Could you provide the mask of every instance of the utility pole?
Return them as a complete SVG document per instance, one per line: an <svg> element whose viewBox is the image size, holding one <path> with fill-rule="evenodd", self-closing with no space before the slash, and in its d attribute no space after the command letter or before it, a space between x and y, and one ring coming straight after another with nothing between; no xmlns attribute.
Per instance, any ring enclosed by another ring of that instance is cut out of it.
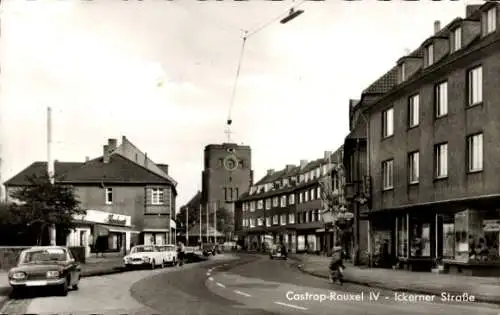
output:
<svg viewBox="0 0 500 315"><path fill-rule="evenodd" d="M209 208L208 203L206 203L206 240L208 244L209 242L209 210L208 212Z"/></svg>
<svg viewBox="0 0 500 315"><path fill-rule="evenodd" d="M214 244L218 243L217 242L216 235L217 237L216 223L216 219L217 205L218 207L217 202L214 202L214 234L213 232L214 238Z"/></svg>
<svg viewBox="0 0 500 315"><path fill-rule="evenodd" d="M190 208L186 207L186 230L185 234L186 238L186 246L189 246L189 224L188 215L189 209Z"/></svg>
<svg viewBox="0 0 500 315"><path fill-rule="evenodd" d="M202 206L200 202L199 207L199 243L201 247L202 241L202 220L201 222L202 218Z"/></svg>
<svg viewBox="0 0 500 315"><path fill-rule="evenodd" d="M47 171L50 183L54 186L55 180L54 176L55 174L55 168L54 161L52 155L52 110L50 106L47 109ZM50 245L55 246L56 244L56 229L55 224L51 224L49 228L50 238Z"/></svg>

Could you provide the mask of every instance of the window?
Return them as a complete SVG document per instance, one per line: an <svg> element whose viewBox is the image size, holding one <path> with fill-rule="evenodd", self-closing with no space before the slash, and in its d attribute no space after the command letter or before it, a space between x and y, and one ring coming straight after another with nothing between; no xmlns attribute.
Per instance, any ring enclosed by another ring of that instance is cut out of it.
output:
<svg viewBox="0 0 500 315"><path fill-rule="evenodd" d="M258 200L257 203L257 209L261 210L261 208L262 210L264 205L262 204L264 203L263 200Z"/></svg>
<svg viewBox="0 0 500 315"><path fill-rule="evenodd" d="M318 178L321 176L321 168L317 168L316 170L316 174L315 177Z"/></svg>
<svg viewBox="0 0 500 315"><path fill-rule="evenodd" d="M429 45L425 48L426 66L431 66L434 62L434 47L431 43L431 45Z"/></svg>
<svg viewBox="0 0 500 315"><path fill-rule="evenodd" d="M391 108L386 110L383 113L383 126L382 124L383 132L383 138L388 137L393 135L394 131L394 110L395 109Z"/></svg>
<svg viewBox="0 0 500 315"><path fill-rule="evenodd" d="M308 180L309 182L309 172L308 172L304 174L305 178L306 183Z"/></svg>
<svg viewBox="0 0 500 315"><path fill-rule="evenodd" d="M250 227L253 228L255 227L255 218L251 218L249 219L250 225Z"/></svg>
<svg viewBox="0 0 500 315"><path fill-rule="evenodd" d="M304 191L304 202L308 202L309 200L309 191Z"/></svg>
<svg viewBox="0 0 500 315"><path fill-rule="evenodd" d="M159 205L164 204L164 190L160 188L153 188L151 191L151 196L152 204L155 205Z"/></svg>
<svg viewBox="0 0 500 315"><path fill-rule="evenodd" d="M264 223L264 219L262 217L258 217L260 218L257 218L257 224L258 226L262 226Z"/></svg>
<svg viewBox="0 0 500 315"><path fill-rule="evenodd" d="M327 174L328 170L328 164L327 166L326 164L322 166L322 174L325 175Z"/></svg>
<svg viewBox="0 0 500 315"><path fill-rule="evenodd" d="M417 95L414 95L409 98L408 115L408 126L411 128L419 125L419 94L415 94Z"/></svg>
<svg viewBox="0 0 500 315"><path fill-rule="evenodd" d="M408 157L409 163L408 167L409 169L409 183L411 184L418 183L419 181L419 152L413 152L409 154L409 159Z"/></svg>
<svg viewBox="0 0 500 315"><path fill-rule="evenodd" d="M303 192L300 192L299 195L299 203L303 203Z"/></svg>
<svg viewBox="0 0 500 315"><path fill-rule="evenodd" d="M269 227L271 226L271 217L266 217L266 226Z"/></svg>
<svg viewBox="0 0 500 315"><path fill-rule="evenodd" d="M278 207L279 205L279 199L278 197L274 197L273 200L273 207Z"/></svg>
<svg viewBox="0 0 500 315"><path fill-rule="evenodd" d="M441 83L436 85L435 90L435 113L436 118L442 117L448 114L448 95L447 82L443 82Z"/></svg>
<svg viewBox="0 0 500 315"><path fill-rule="evenodd" d="M400 66L401 82L405 81L406 77L405 65L403 62Z"/></svg>
<svg viewBox="0 0 500 315"><path fill-rule="evenodd" d="M291 224L295 224L295 215L294 213L290 213L289 215L288 213L288 223Z"/></svg>
<svg viewBox="0 0 500 315"><path fill-rule="evenodd" d="M246 227L246 219L242 219L242 226L245 227Z"/></svg>
<svg viewBox="0 0 500 315"><path fill-rule="evenodd" d="M319 185L317 188L316 195L317 199L321 199L321 188Z"/></svg>
<svg viewBox="0 0 500 315"><path fill-rule="evenodd" d="M408 251L408 232L407 217L405 216L401 216L396 219L397 225L397 253L398 257L407 257Z"/></svg>
<svg viewBox="0 0 500 315"><path fill-rule="evenodd" d="M448 165L447 166L448 158L448 145L447 143L444 143L436 145L435 150L435 173L437 178L442 178L447 177Z"/></svg>
<svg viewBox="0 0 500 315"><path fill-rule="evenodd" d="M295 196L294 194L290 194L289 197L289 204L292 205L295 203Z"/></svg>
<svg viewBox="0 0 500 315"><path fill-rule="evenodd" d="M279 219L278 215L274 215L273 218L273 225L278 225L279 223Z"/></svg>
<svg viewBox="0 0 500 315"><path fill-rule="evenodd" d="M113 189L111 188L106 188L105 191L105 203L108 204L112 204L113 202Z"/></svg>
<svg viewBox="0 0 500 315"><path fill-rule="evenodd" d="M280 217L280 224L282 225L286 225L287 223L287 216L286 214L282 214Z"/></svg>
<svg viewBox="0 0 500 315"><path fill-rule="evenodd" d="M286 207L287 205L287 200L286 196L281 196L280 205L282 207Z"/></svg>
<svg viewBox="0 0 500 315"><path fill-rule="evenodd" d="M482 67L480 66L473 69L468 72L468 105L471 106L483 102L482 95L483 84Z"/></svg>
<svg viewBox="0 0 500 315"><path fill-rule="evenodd" d="M242 210L243 212L247 211L247 206L248 206L246 202L243 202L242 205Z"/></svg>
<svg viewBox="0 0 500 315"><path fill-rule="evenodd" d="M468 163L468 168L469 172L480 171L483 169L483 134L478 134L467 137L467 141Z"/></svg>
<svg viewBox="0 0 500 315"><path fill-rule="evenodd" d="M485 34L489 34L496 31L496 15L497 15L496 11L496 7L493 8L487 11L486 16L486 30Z"/></svg>
<svg viewBox="0 0 500 315"><path fill-rule="evenodd" d="M283 178L283 186L288 186L289 185L289 181L286 177L284 180Z"/></svg>
<svg viewBox="0 0 500 315"><path fill-rule="evenodd" d="M462 29L459 27L452 31L452 43L451 48L452 52L458 51L462 46Z"/></svg>
<svg viewBox="0 0 500 315"><path fill-rule="evenodd" d="M265 209L267 210L271 209L271 199L269 198L265 200Z"/></svg>
<svg viewBox="0 0 500 315"><path fill-rule="evenodd" d="M392 189L393 187L393 160L387 160L382 163L383 184L383 189L385 190Z"/></svg>
<svg viewBox="0 0 500 315"><path fill-rule="evenodd" d="M312 200L316 199L315 196L315 189L311 189L310 192L310 199Z"/></svg>
<svg viewBox="0 0 500 315"><path fill-rule="evenodd" d="M255 201L251 201L250 204L250 211L253 212L255 211Z"/></svg>

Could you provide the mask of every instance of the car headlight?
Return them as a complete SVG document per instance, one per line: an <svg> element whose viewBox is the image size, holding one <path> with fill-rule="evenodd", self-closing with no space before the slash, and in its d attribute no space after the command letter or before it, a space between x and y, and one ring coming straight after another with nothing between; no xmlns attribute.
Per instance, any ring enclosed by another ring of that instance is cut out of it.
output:
<svg viewBox="0 0 500 315"><path fill-rule="evenodd" d="M25 279L26 277L26 273L22 272L16 272L11 275L12 279L18 280Z"/></svg>
<svg viewBox="0 0 500 315"><path fill-rule="evenodd" d="M48 279L49 278L56 278L60 276L60 272L58 271L47 271L46 275Z"/></svg>
<svg viewBox="0 0 500 315"><path fill-rule="evenodd" d="M149 262L150 260L150 258L148 257L143 257L143 259L145 262Z"/></svg>

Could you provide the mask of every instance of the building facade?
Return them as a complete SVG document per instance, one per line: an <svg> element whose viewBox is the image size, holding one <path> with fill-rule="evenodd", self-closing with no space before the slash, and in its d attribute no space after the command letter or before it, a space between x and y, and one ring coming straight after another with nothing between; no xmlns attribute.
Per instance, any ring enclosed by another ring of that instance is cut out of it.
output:
<svg viewBox="0 0 500 315"><path fill-rule="evenodd" d="M361 138L368 138L368 149L358 149L360 157L366 151L368 164L359 159L357 168L362 169L364 163L369 170L360 170L371 179L369 206L360 211L368 218L366 243L371 255L384 256L395 265L428 270L439 265L452 271L475 274L483 272L486 266L500 265L499 243L500 239L500 211L496 205L500 200L500 183L497 178L500 152L496 144L500 139L498 74L500 70L500 35L497 2L488 2L483 5L467 6L466 18L457 18L443 28L436 21L434 34L422 43L418 49L398 60L397 65L362 93L362 99L353 106L351 116L364 116L365 123L358 123L358 129L367 131Z"/></svg>
<svg viewBox="0 0 500 315"><path fill-rule="evenodd" d="M103 155L94 159L88 159L84 162L55 162L55 183L72 186L80 203L80 207L88 212L85 216L75 218L76 229L69 234L65 240L59 237L58 243L71 246L84 246L93 251L99 246L101 250L122 252L129 250L131 246L138 244L160 244L171 243L175 241L175 223L170 216L175 212L176 184L169 177L163 176L120 154L120 150L115 139L109 139L107 144L103 146ZM47 173L47 162L35 162L5 183L8 193L28 184L26 176L35 175L42 175ZM128 145L127 139L124 144Z"/></svg>
<svg viewBox="0 0 500 315"><path fill-rule="evenodd" d="M203 207L203 216L208 215L209 220L212 220L213 214L216 209L224 208L234 216L234 202L241 196L248 191L253 181L253 172L251 166L251 148L248 146L243 146L231 143L206 145L204 152L204 169L202 173L202 195L201 200Z"/></svg>
<svg viewBox="0 0 500 315"><path fill-rule="evenodd" d="M237 201L235 206L236 228L243 239L244 247L253 250L264 250L271 244L280 242L293 252L317 252L329 250L333 245L333 235L326 230L321 213L324 208L320 180L331 173L339 159L338 153L325 152L325 157L311 162L304 160L298 166L290 165L279 171L269 170L265 176L250 188L249 192L245 194ZM334 175L333 190L339 190L338 181Z"/></svg>

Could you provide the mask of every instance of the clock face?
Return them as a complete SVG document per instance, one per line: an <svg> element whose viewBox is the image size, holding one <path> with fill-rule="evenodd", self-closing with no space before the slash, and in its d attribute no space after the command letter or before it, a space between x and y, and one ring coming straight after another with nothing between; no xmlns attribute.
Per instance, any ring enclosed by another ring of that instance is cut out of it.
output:
<svg viewBox="0 0 500 315"><path fill-rule="evenodd" d="M224 165L226 169L231 171L236 169L238 164L237 158L233 156L229 156L225 159L224 164Z"/></svg>

